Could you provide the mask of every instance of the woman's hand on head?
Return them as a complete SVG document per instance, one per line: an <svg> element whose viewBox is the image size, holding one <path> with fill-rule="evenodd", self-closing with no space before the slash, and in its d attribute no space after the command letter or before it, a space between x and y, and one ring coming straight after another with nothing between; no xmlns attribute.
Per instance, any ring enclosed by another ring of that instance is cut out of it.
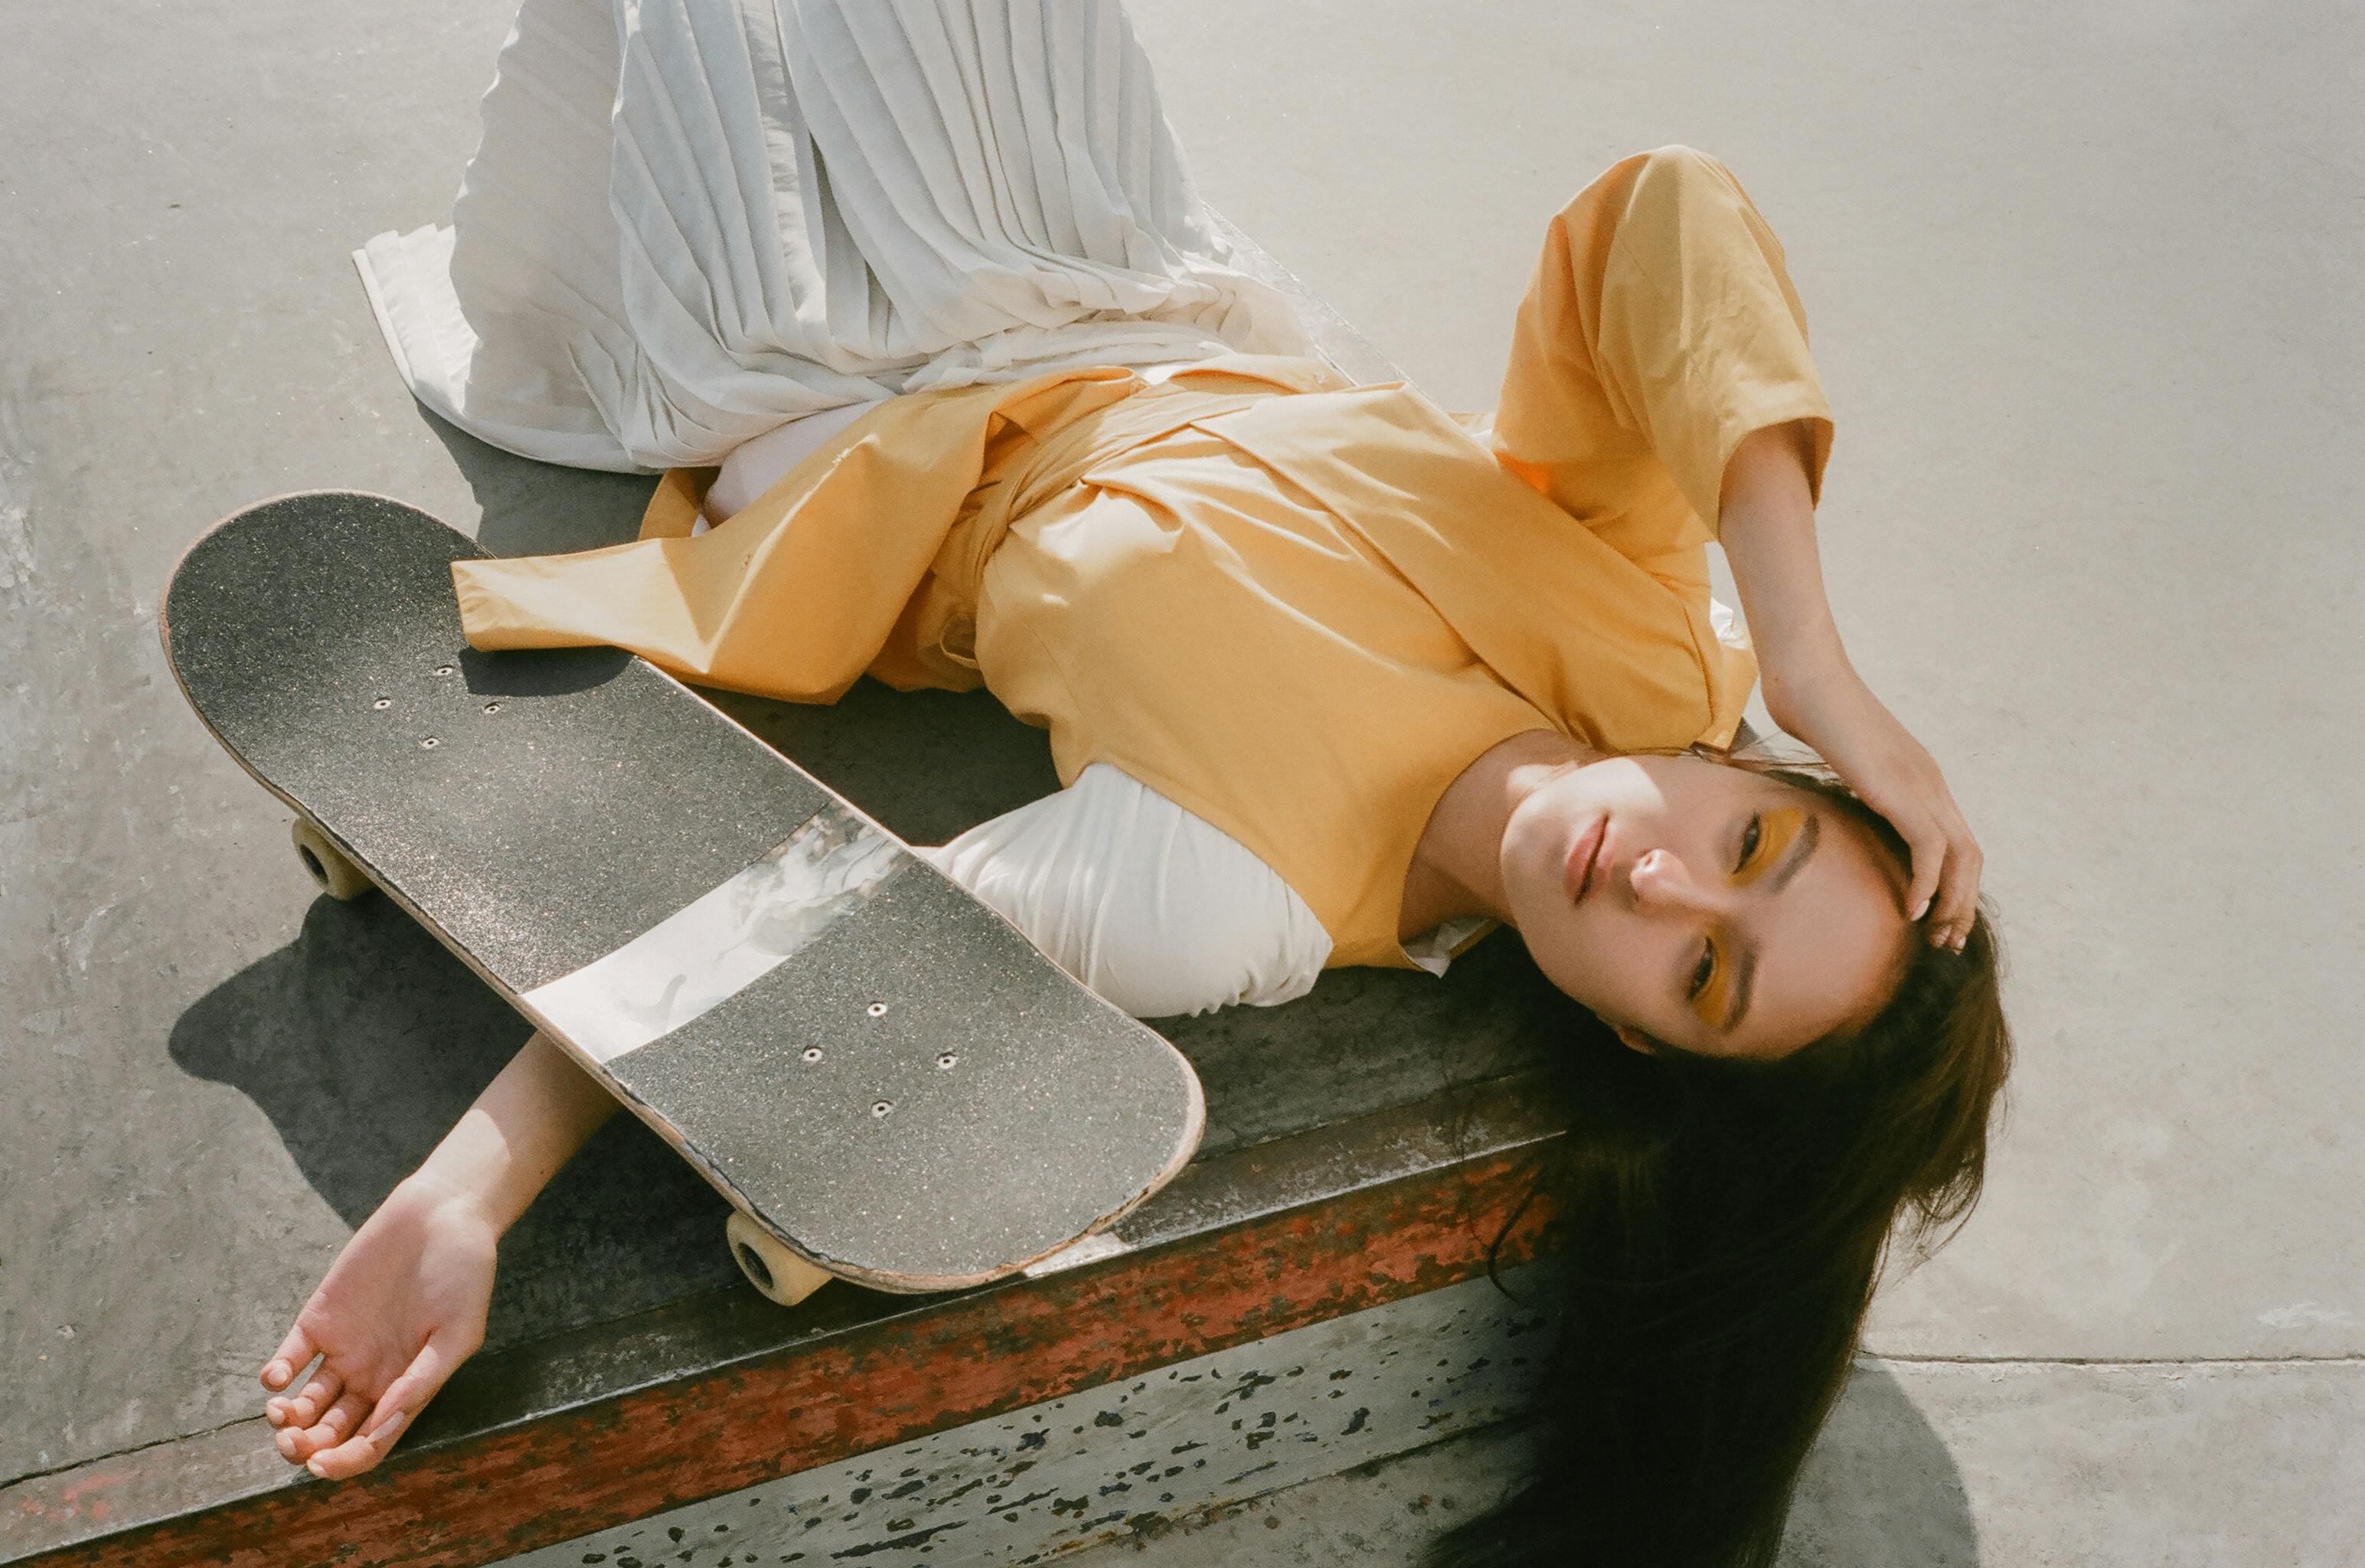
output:
<svg viewBox="0 0 2365 1568"><path fill-rule="evenodd" d="M1758 654L1768 711L1780 727L1815 748L1857 795L1898 829L1912 856L1906 911L1918 921L1927 908L1931 941L1959 948L1975 917L1981 855L1935 761L1866 688L1844 653L1823 590L1808 465L1813 431L1808 421L1795 420L1754 431L1737 446L1724 474L1719 528Z"/></svg>
<svg viewBox="0 0 2365 1568"><path fill-rule="evenodd" d="M1967 939L1976 917L1982 854L1935 760L1876 697L1849 666L1840 661L1803 679L1780 680L1769 668L1765 693L1769 712L1784 730L1814 748L1856 795L1894 826L1911 852L1911 883L1905 900L1908 915L1918 920L1928 911L1926 933L1931 942L1959 949Z"/></svg>
<svg viewBox="0 0 2365 1568"><path fill-rule="evenodd" d="M265 1388L289 1392L266 1403L281 1456L326 1479L346 1479L374 1467L455 1370L483 1341L495 1270L499 1227L476 1199L414 1176L398 1186L342 1249L261 1376ZM296 1381L317 1354L321 1365L299 1386Z"/></svg>

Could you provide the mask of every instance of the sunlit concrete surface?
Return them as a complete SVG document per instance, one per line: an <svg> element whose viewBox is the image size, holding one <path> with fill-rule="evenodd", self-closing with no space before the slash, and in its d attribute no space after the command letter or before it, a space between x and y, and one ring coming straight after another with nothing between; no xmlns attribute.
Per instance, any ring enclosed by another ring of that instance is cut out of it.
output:
<svg viewBox="0 0 2365 1568"><path fill-rule="evenodd" d="M2365 1499L2365 1065L2353 978L2365 940L2359 430L2364 427L2365 17L2351 5L1878 6L1146 0L1133 7L1204 192L1451 408L1487 407L1545 218L1622 151L1680 140L1722 156L1782 234L1839 419L1822 532L1833 596L1859 666L1939 756L1984 840L2023 1055L1986 1202L1956 1244L1886 1296L1870 1337L1888 1386L1853 1394L1810 1474L1798 1529L1827 1530L1829 1562L2335 1563L2359 1560ZM389 491L473 528L488 503L523 521L487 543L504 552L605 543L628 532L646 484L508 460L419 413L382 349L346 252L375 232L446 215L508 8L443 0L402 8L252 0L153 9L17 0L0 57L0 1482L254 1417L255 1369L342 1241L523 1034L416 932L326 918L285 844L286 816L190 720L162 663L152 615L177 551L211 519L265 494L321 485ZM661 1254L679 1278L729 1279L687 1170L621 1123L564 1180L651 1205L675 1231L514 1235L493 1332L612 1316ZM1227 1562L1323 1562L1351 1529L1407 1556L1430 1525L1404 1469L1317 1484L1226 1522ZM1489 1495L1512 1451L1473 1440L1398 1463L1463 1466L1428 1492ZM1914 1485L1874 1488L1876 1457L1915 1453Z"/></svg>

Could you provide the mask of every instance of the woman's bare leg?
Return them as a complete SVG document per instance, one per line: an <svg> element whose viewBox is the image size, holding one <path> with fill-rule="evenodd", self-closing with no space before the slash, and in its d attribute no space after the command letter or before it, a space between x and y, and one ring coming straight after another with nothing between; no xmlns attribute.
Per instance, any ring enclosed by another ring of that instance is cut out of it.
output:
<svg viewBox="0 0 2365 1568"><path fill-rule="evenodd" d="M267 1389L288 1390L317 1354L321 1364L292 1396L271 1398L265 1407L282 1456L325 1478L344 1479L373 1467L455 1369L482 1344L495 1269L497 1241L565 1162L617 1108L617 1102L549 1039L537 1031L416 1171L404 1180L355 1233L311 1296L260 1379Z"/></svg>

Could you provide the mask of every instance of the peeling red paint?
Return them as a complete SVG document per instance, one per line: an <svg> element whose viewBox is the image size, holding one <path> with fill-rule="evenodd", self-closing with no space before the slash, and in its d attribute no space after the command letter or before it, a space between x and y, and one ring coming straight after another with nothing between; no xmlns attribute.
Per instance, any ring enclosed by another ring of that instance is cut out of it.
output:
<svg viewBox="0 0 2365 1568"><path fill-rule="evenodd" d="M775 1352L750 1363L688 1377L410 1457L399 1450L375 1473L344 1484L306 1483L19 1561L22 1568L207 1563L230 1568L276 1568L287 1562L363 1562L465 1568L1286 1330L1458 1282L1484 1271L1488 1245L1524 1192L1530 1161L1506 1154L1452 1170L1435 1170L1031 1282L947 1300L940 1308ZM171 1486L169 1446L154 1459L61 1476L51 1503L20 1495L18 1513L56 1522L104 1519L109 1494ZM1502 1249L1500 1264L1512 1267L1545 1251L1552 1217L1540 1201Z"/></svg>

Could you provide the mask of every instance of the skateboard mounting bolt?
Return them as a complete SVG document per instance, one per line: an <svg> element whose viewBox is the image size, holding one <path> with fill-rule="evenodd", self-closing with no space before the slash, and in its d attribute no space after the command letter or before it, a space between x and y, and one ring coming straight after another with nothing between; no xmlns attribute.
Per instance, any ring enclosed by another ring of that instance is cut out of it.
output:
<svg viewBox="0 0 2365 1568"><path fill-rule="evenodd" d="M803 1060L809 1062L819 1061L823 1057L823 1052L819 1047L808 1047L801 1054Z"/></svg>
<svg viewBox="0 0 2365 1568"><path fill-rule="evenodd" d="M883 1117L890 1114L893 1107L891 1102L882 1100L874 1103L871 1109L874 1117Z"/></svg>
<svg viewBox="0 0 2365 1568"><path fill-rule="evenodd" d="M866 1010L869 1016L875 1018L882 1016L888 1012L887 1004L882 1002L873 1002Z"/></svg>
<svg viewBox="0 0 2365 1568"><path fill-rule="evenodd" d="M423 737L420 744L422 748L432 749L441 744L438 737L432 736Z"/></svg>
<svg viewBox="0 0 2365 1568"><path fill-rule="evenodd" d="M948 1052L938 1055L936 1058L936 1064L940 1070L948 1070L955 1066L958 1058L954 1053Z"/></svg>
<svg viewBox="0 0 2365 1568"><path fill-rule="evenodd" d="M434 673L439 676L448 676L454 673L454 666L448 665L436 666Z"/></svg>
<svg viewBox="0 0 2365 1568"><path fill-rule="evenodd" d="M381 697L374 701L372 705L375 710L383 711L391 707L391 699Z"/></svg>
<svg viewBox="0 0 2365 1568"><path fill-rule="evenodd" d="M486 703L483 710L488 714L495 713L499 711L501 704L498 700Z"/></svg>

